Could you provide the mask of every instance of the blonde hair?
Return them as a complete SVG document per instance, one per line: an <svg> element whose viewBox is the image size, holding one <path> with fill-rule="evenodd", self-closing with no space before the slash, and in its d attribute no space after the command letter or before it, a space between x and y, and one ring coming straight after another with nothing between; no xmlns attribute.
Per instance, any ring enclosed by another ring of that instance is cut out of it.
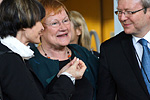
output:
<svg viewBox="0 0 150 100"><path fill-rule="evenodd" d="M88 28L84 18L83 17L79 12L75 11L70 11L69 14L70 19L73 24L74 28L74 30L79 29L81 32L81 34L78 41L78 44L88 49L89 51L91 49L90 34L88 30ZM81 26L81 30L80 28Z"/></svg>

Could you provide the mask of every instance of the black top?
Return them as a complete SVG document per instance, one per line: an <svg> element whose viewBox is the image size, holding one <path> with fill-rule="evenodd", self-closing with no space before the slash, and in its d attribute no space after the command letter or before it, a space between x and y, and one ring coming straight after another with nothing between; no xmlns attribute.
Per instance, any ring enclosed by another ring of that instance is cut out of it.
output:
<svg viewBox="0 0 150 100"><path fill-rule="evenodd" d="M37 87L38 84L35 84L35 81L38 81L37 77L36 77L28 64L23 60L21 56L15 53L7 53L0 55L0 83L3 95L3 100L44 100L44 99L39 90L40 88L40 90L44 87ZM47 90L45 96L45 100L67 100L70 96L71 93L74 89L74 87L70 79L66 76L60 76L60 78L56 80L54 85L51 87L47 87ZM7 51L11 51L11 50L7 48L7 47L0 43L0 51L4 52Z"/></svg>
<svg viewBox="0 0 150 100"><path fill-rule="evenodd" d="M75 90L76 90L73 94L71 98L71 100L95 100L97 83L97 73L99 65L99 61L96 56L93 55L90 51L85 48L75 44L70 44L72 45L68 45L69 49L71 49L72 53L72 60L74 57L74 55L78 58L80 59L86 64L87 68L84 74L82 79L75 82ZM64 62L56 60L49 59L41 55L37 48L32 49L34 50L35 56L31 59L29 61L32 66L32 68L34 71L34 72L40 81L38 82L37 83L37 84L41 83L41 86L38 87L40 87L42 86L46 88L46 86L53 86L54 82L50 81L53 79L54 80L58 78L56 77L55 77L61 68L69 62L69 60L65 60Z"/></svg>
<svg viewBox="0 0 150 100"><path fill-rule="evenodd" d="M89 81L88 81L86 77L83 76L83 78L79 80L76 80L75 85L75 91L73 93L72 98L71 96L70 100L92 100L93 95L92 97L91 93L93 93L93 88ZM68 60L60 61L59 62L59 69L60 69L66 65L66 64L70 62L69 58ZM75 56L73 52L72 53L71 58L72 60Z"/></svg>

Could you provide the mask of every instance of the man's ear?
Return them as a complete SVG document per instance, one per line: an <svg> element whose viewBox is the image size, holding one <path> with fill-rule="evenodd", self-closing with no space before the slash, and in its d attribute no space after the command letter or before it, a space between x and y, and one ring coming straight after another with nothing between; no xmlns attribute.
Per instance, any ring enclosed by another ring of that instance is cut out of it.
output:
<svg viewBox="0 0 150 100"><path fill-rule="evenodd" d="M144 12L146 15L147 13L150 19L150 8L147 8L147 10L146 8Z"/></svg>

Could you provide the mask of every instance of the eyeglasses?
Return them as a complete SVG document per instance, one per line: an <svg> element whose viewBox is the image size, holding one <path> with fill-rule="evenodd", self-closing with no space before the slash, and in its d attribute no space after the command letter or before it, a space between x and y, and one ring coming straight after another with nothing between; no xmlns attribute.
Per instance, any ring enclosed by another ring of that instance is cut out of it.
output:
<svg viewBox="0 0 150 100"><path fill-rule="evenodd" d="M115 11L115 14L119 16L120 18L123 13L126 17L128 17L142 10L145 10L145 12L147 8L143 8L135 11L124 11L126 12L119 11Z"/></svg>
<svg viewBox="0 0 150 100"><path fill-rule="evenodd" d="M43 24L52 26L52 27L56 28L60 26L61 24L61 22L56 19L53 20L49 23L43 23ZM62 22L64 25L68 25L70 23L70 19L67 17L65 17L62 21Z"/></svg>

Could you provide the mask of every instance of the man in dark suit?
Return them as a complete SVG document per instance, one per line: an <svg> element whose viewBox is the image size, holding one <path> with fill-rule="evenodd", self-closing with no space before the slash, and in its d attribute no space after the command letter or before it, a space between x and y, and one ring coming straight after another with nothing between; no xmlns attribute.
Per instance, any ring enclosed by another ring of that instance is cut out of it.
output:
<svg viewBox="0 0 150 100"><path fill-rule="evenodd" d="M146 71L147 69L143 70L147 73L143 73L148 77L145 79L143 78L142 69L143 68L142 59L144 49L143 48L139 41L141 38L146 40L148 41L147 45L149 49L150 47L150 2L149 0L118 0L118 8L117 6L118 11L114 12L118 15L118 18L122 25L124 29L125 30L116 36L102 43L100 49L101 49L100 54L100 65L98 83L98 89L97 100L115 100L115 98L118 100L150 100L150 90L149 92L150 83L147 83L148 84L147 86L145 81L145 80L149 81L150 80L149 76L150 76ZM148 64L148 65L150 69L150 64Z"/></svg>

